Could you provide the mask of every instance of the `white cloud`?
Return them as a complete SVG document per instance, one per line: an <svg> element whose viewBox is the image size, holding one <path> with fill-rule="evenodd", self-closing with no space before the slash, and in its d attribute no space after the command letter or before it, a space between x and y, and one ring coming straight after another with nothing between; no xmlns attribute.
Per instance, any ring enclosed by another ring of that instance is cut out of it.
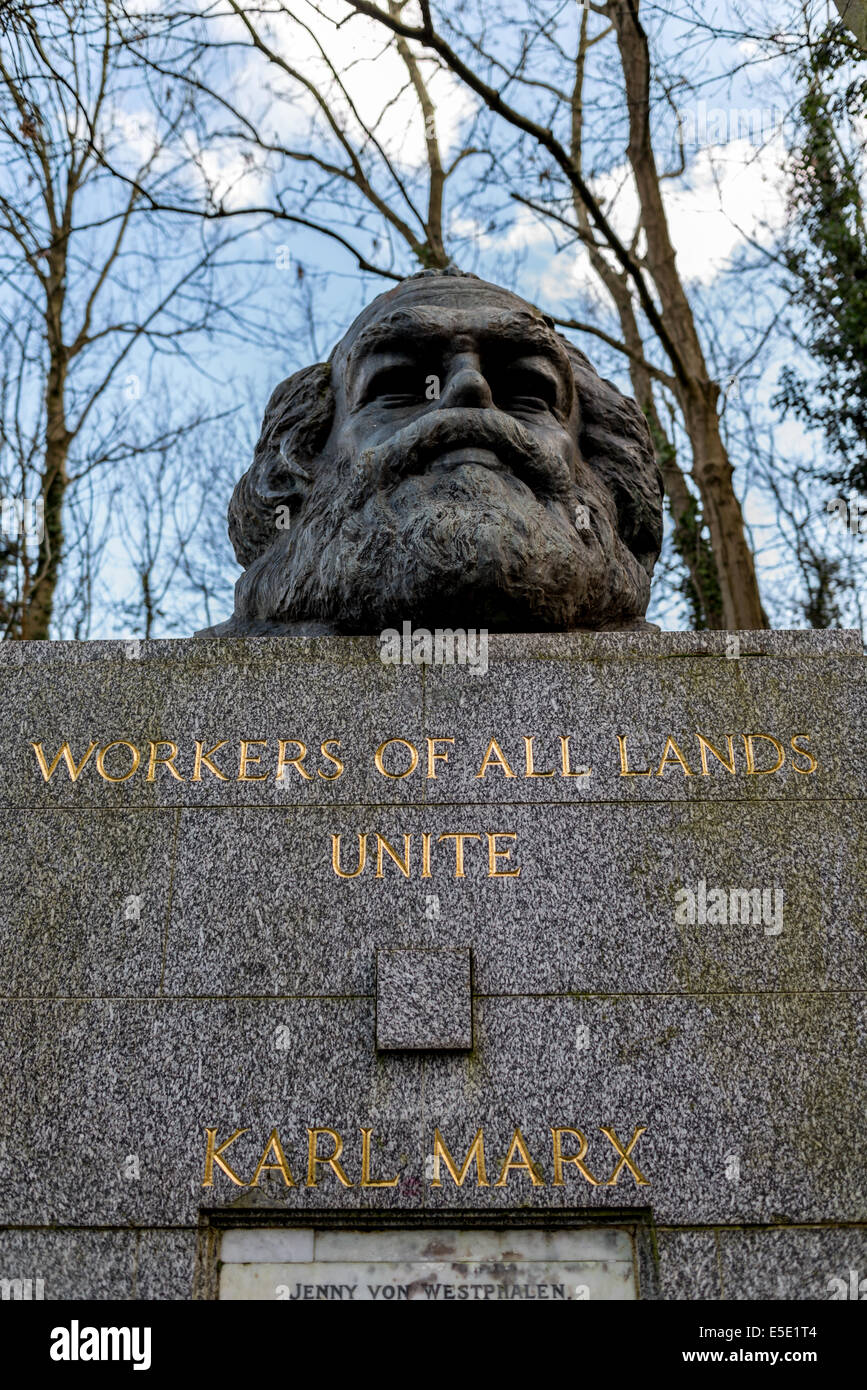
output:
<svg viewBox="0 0 867 1390"><path fill-rule="evenodd" d="M687 282L711 283L749 238L763 242L782 225L785 214L785 195L781 170L785 150L780 132L760 148L743 138L700 150L680 181L664 181L663 196L680 273ZM613 197L610 218L621 239L631 242L638 216L638 199L632 178L625 178L625 167L614 169L596 188L603 201Z"/></svg>
<svg viewBox="0 0 867 1390"><path fill-rule="evenodd" d="M780 133L760 148L743 139L699 152L690 172L689 186L666 185L665 200L680 269L685 279L709 284L748 240L765 241L784 224L786 200L781 168L785 153Z"/></svg>
<svg viewBox="0 0 867 1390"><path fill-rule="evenodd" d="M323 98L355 144L365 139L364 127L371 131L396 166L409 171L425 167L427 154L426 135L417 96L411 86L408 70L394 43L388 42L381 25L348 11L338 0L325 0L314 5L305 0L296 0L291 13L284 7L263 15L251 11L250 20L279 59L303 75ZM316 96L277 64L271 64L262 54L250 51L232 74L231 102L245 114L257 120L269 138L296 145L309 139L313 119L316 123L315 147L322 156L343 164L347 159L317 104ZM436 134L444 161L457 152L461 127L476 105L467 89L429 57L420 58L420 69L436 111ZM212 22L223 39L250 43L249 34L240 17L228 12ZM345 93L333 74L338 73Z"/></svg>

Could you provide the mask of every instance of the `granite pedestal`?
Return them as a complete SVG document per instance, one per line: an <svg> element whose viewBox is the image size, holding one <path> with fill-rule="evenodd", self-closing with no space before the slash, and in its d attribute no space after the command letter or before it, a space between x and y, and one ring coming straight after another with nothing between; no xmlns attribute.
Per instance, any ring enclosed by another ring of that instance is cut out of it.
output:
<svg viewBox="0 0 867 1390"><path fill-rule="evenodd" d="M7 644L0 647L0 916L4 1065L0 1082L0 1285L6 1297L168 1299L293 1296L295 1289L350 1287L350 1272L384 1260L381 1287L497 1289L444 1297L527 1298L544 1285L584 1298L844 1298L867 1279L864 1120L867 662L854 632L491 637L486 674L458 665L383 665L375 638ZM487 1275L471 1281L453 1272L473 1260Z"/></svg>

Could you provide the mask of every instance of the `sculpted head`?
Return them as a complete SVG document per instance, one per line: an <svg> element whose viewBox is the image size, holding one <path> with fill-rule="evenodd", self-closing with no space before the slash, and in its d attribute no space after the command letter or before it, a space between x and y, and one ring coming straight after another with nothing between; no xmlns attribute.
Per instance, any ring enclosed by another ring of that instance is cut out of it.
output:
<svg viewBox="0 0 867 1390"><path fill-rule="evenodd" d="M602 378L541 312L506 290L459 272L425 272L402 282L366 307L324 363L305 368L278 386L268 404L252 465L236 487L229 508L229 533L244 573L237 582L234 617L212 634L374 633L409 620L417 626L527 631L642 628L662 532L661 487L647 425L638 407Z"/></svg>

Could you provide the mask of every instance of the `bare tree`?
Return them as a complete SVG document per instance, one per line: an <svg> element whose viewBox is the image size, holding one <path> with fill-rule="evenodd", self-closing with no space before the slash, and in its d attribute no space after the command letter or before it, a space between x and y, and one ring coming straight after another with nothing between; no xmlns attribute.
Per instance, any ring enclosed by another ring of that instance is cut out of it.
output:
<svg viewBox="0 0 867 1390"><path fill-rule="evenodd" d="M588 207L573 185L570 195L577 235L587 249L592 268L609 295L619 319L622 342L609 344L626 357L633 390L651 429L673 523L673 548L687 571L686 589L693 628L720 628L725 626L720 577L712 544L703 531L700 505L679 463L674 431L666 429L654 389L664 387L670 395L677 396L677 381L648 362L641 333L637 309L627 271L607 257L594 236ZM582 175L584 159L584 91L587 55L592 47L606 39L613 26L591 38L589 34L589 10L583 10L571 98L570 154L576 169ZM593 334L597 327L568 318L559 318L561 326ZM631 252L635 252L641 228L640 223L633 238ZM542 209L547 216L552 210Z"/></svg>
<svg viewBox="0 0 867 1390"><path fill-rule="evenodd" d="M114 605L125 632L147 639L160 635L188 634L192 629L214 623L231 603L232 553L226 530L224 504L245 458L250 454L255 431L252 415L246 425L237 407L216 417L204 418L180 437L167 425L162 441L151 448L145 470L133 455L117 474L125 499L118 509L115 539L122 546L131 584Z"/></svg>
<svg viewBox="0 0 867 1390"><path fill-rule="evenodd" d="M223 307L212 298L209 275L226 238L193 238L189 246L175 246L138 197L141 180L171 187L178 170L176 145L190 112L189 92L155 91L131 72L116 26L123 13L114 0L58 0L7 7L0 13L0 329L6 349L6 401L14 380L14 414L4 419L2 481L21 505L39 505L41 524L36 546L17 543L14 556L6 557L3 619L6 636L48 638L69 539L66 526L73 491L97 470L117 467L130 453L118 444L138 398L135 389L145 370L143 352L182 353L185 338L210 326ZM136 422L134 453L143 458L150 445L141 411ZM112 172L112 164L127 172L123 179Z"/></svg>

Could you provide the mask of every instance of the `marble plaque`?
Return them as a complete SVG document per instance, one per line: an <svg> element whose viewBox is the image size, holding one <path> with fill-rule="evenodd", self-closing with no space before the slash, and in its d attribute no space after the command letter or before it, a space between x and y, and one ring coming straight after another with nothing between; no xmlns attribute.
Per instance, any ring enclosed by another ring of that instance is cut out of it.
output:
<svg viewBox="0 0 867 1390"><path fill-rule="evenodd" d="M327 1301L541 1301L634 1300L637 1295L632 1241L628 1232L613 1229L503 1230L432 1229L401 1230L275 1229L228 1231L223 1236L220 1257L219 1297L225 1300Z"/></svg>

